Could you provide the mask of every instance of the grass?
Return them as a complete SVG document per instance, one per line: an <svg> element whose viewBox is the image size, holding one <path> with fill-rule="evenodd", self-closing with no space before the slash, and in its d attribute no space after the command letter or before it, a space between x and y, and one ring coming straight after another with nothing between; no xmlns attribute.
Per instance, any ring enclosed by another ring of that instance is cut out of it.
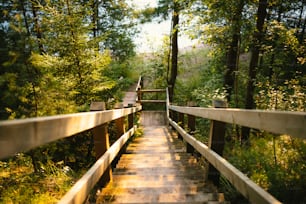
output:
<svg viewBox="0 0 306 204"><path fill-rule="evenodd" d="M0 161L0 203L10 204L11 203L56 203L68 190L76 180L76 174L72 172L65 167L60 164L55 164L50 162L44 166L46 170L42 169L41 168L41 172L34 172L33 167L30 161L29 157L23 154L19 154L17 157L8 161Z"/></svg>

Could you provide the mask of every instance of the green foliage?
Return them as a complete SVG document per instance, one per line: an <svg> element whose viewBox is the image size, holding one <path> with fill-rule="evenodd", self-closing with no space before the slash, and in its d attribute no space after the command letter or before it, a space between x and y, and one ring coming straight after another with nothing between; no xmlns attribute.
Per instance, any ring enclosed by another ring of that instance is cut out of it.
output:
<svg viewBox="0 0 306 204"><path fill-rule="evenodd" d="M44 1L11 1L1 2L0 27L0 54L0 90L0 119L12 119L52 115L84 111L88 111L91 101L107 101L111 98L120 99L117 95L121 88L125 88L131 83L129 79L131 74L129 64L123 62L134 54L134 45L131 39L134 33L133 20L128 17L131 11L125 2L104 1L98 4L98 18L94 19L93 1L72 0ZM76 176L74 172L78 172L88 168L94 162L94 157L92 135L87 132L77 136L58 141L13 157L6 161L1 161L0 194L0 202L9 203L54 203L63 195L72 184ZM125 80L118 80L122 75ZM68 168L69 172L63 171Z"/></svg>
<svg viewBox="0 0 306 204"><path fill-rule="evenodd" d="M305 202L304 196L306 179L305 174L305 158L306 142L300 139L295 139L289 136L283 135L285 136L276 137L272 135L260 134L251 138L251 147L246 147L242 146L238 143L227 144L225 156L231 163L253 180L253 181L285 203L300 203Z"/></svg>
<svg viewBox="0 0 306 204"><path fill-rule="evenodd" d="M306 99L305 93L306 91L305 87L301 84L301 80L297 79L291 79L293 80L287 81L282 85L274 87L270 81L261 82L257 84L257 88L261 91L255 96L257 107L261 109L272 110L282 110L299 111L304 112L306 109L305 101Z"/></svg>
<svg viewBox="0 0 306 204"><path fill-rule="evenodd" d="M37 173L33 171L33 167L31 165L31 159L27 156L23 154L18 154L15 160L1 161L0 164L0 184L1 182L0 191L0 203L54 203L58 201L65 193L71 186L77 177L77 176L68 166L64 166L63 162L59 162L55 163L50 160L46 165L45 164L43 170L47 172Z"/></svg>

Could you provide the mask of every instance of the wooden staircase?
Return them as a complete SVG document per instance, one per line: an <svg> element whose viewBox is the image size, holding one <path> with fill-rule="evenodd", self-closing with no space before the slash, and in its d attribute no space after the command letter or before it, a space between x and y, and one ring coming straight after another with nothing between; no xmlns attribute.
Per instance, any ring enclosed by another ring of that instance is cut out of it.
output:
<svg viewBox="0 0 306 204"><path fill-rule="evenodd" d="M97 197L96 203L207 203L211 204L218 203L225 203L223 194L217 192L216 188L211 184L205 180L205 169L198 164L196 159L191 154L187 153L183 142L172 132L165 126L144 126L144 135L136 138L128 145L126 152L122 155L113 172L113 179L106 187L101 190Z"/></svg>

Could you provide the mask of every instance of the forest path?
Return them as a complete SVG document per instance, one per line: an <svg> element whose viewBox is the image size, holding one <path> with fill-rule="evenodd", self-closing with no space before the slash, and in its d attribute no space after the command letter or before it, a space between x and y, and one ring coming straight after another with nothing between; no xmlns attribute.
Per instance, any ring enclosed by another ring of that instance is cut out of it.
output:
<svg viewBox="0 0 306 204"><path fill-rule="evenodd" d="M130 104L134 104L136 103L136 99L137 95L136 90L137 83L135 84L134 84L131 86L130 87L125 93L124 91L124 95L122 103L123 103L123 107L126 107Z"/></svg>
<svg viewBox="0 0 306 204"><path fill-rule="evenodd" d="M164 126L146 126L144 129L144 135L136 138L129 144L125 152L121 157L113 172L113 179L106 187L102 189L97 198L96 203L168 203L203 203L210 204L225 203L223 194L217 192L216 188L206 180L205 174L205 170L190 153L186 153L185 145L182 140L178 139L178 135Z"/></svg>

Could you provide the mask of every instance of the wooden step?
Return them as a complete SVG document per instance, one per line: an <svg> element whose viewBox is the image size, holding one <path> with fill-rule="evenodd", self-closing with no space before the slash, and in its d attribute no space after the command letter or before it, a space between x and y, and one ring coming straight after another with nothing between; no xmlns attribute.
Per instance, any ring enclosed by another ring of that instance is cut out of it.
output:
<svg viewBox="0 0 306 204"><path fill-rule="evenodd" d="M161 163L166 162L177 163L186 165L190 164L194 164L197 163L197 159L194 157L189 155L181 156L176 156L173 154L172 156L166 153L164 154L163 154L158 153L153 156L149 155L146 157L147 154L143 154L139 156L138 155L134 157L130 156L124 156L126 155L121 156L124 157L120 159L121 163L120 161L121 164L128 163L128 164L133 163L151 163L158 162L156 163L163 162Z"/></svg>
<svg viewBox="0 0 306 204"><path fill-rule="evenodd" d="M135 139L126 149L126 153L122 155L113 172L113 180L104 188L98 193L96 203L207 203L212 204L225 202L223 194L218 193L216 187L210 183L206 181L205 168L199 165L196 159L190 154L186 153L185 144L174 135L169 133L166 127L145 127L144 132L144 136Z"/></svg>
<svg viewBox="0 0 306 204"><path fill-rule="evenodd" d="M156 191L149 190L147 193L143 192L132 191L122 194L121 194L117 192L114 194L110 194L104 197L104 200L98 200L97 204L98 203L112 202L117 203L192 203L196 202L205 203L209 203L209 201L212 201L216 203L224 202L224 198L223 194L213 193L199 193L191 194L179 192L175 193L160 193L160 189L156 189Z"/></svg>
<svg viewBox="0 0 306 204"><path fill-rule="evenodd" d="M187 194L196 194L199 192L205 193L209 193L216 192L216 191L215 187L211 184L203 182L202 183L186 185L169 185L171 184L161 186L157 185L157 183L153 184L152 182L152 186L143 187L135 186L117 187L118 184L111 182L107 187L102 190L102 194L107 195L117 193L121 194L124 193L136 193L134 192L143 193L151 192L162 193L174 193L183 192Z"/></svg>
<svg viewBox="0 0 306 204"><path fill-rule="evenodd" d="M147 167L143 168L118 168L114 169L113 174L116 175L149 175L159 175L174 174L181 175L181 173L182 171L188 174L195 175L193 174L200 175L205 174L205 172L202 168L198 167L187 167L184 166L180 167L175 167L171 168L167 167L151 168Z"/></svg>

